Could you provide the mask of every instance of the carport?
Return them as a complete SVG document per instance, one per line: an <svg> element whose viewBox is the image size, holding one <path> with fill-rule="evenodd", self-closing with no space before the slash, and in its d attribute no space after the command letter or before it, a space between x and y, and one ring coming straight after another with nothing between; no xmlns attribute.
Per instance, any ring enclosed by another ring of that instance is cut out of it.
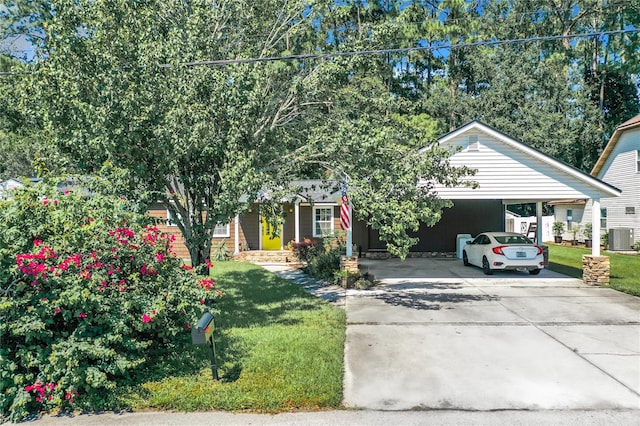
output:
<svg viewBox="0 0 640 426"><path fill-rule="evenodd" d="M478 187L437 188L439 194L442 198L454 200L501 200L502 205L528 203L536 203L537 227L537 241L542 242L542 203L552 201L566 199L591 199L593 203L591 223L594 241L600 241L601 232L600 219L600 198L618 197L621 192L616 188L592 176L543 153L491 127L477 121L473 121L448 134L442 136L439 140L440 145L455 153L450 157L453 166L468 166L478 171L470 180L478 183ZM593 244L592 256L600 256L600 244Z"/></svg>
<svg viewBox="0 0 640 426"><path fill-rule="evenodd" d="M621 192L617 188L541 152L481 122L473 121L439 138L440 145L451 152L450 163L455 166L466 166L476 170L476 174L467 178L469 183L476 182L475 186L463 186L452 188L436 186L439 197L454 201L454 207L445 211L440 222L431 228L422 227L416 235L421 241L414 251L455 251L456 235L465 233L474 235L480 232L505 230L505 206L511 204L536 203L538 242L542 242L542 204L549 201L572 199L591 199L593 203L592 222L593 241L600 241L601 228L600 221L600 199L619 196ZM379 240L374 230L361 228L354 230L354 241L365 251L386 248L385 244ZM593 244L591 256L600 257L600 244Z"/></svg>
<svg viewBox="0 0 640 426"><path fill-rule="evenodd" d="M586 173L545 154L479 121L473 121L437 139L441 146L451 152L450 163L454 166L466 166L477 171L474 176L468 176L468 181L476 184L452 188L436 185L435 189L441 198L452 200L455 206L443 212L442 220L433 227L422 226L416 235L420 241L411 251L428 252L456 252L456 235L461 234L475 235L485 231L504 231L506 227L505 220L505 207L510 204L536 203L537 243L542 243L542 202L572 199L583 199L592 200L591 221L594 242L600 241L601 227L600 199L620 196L620 190ZM600 256L600 243L592 244L591 255L585 258L585 283L608 283L609 271L608 258ZM386 249L386 244L379 239L376 232L362 227L354 230L354 242L365 251Z"/></svg>

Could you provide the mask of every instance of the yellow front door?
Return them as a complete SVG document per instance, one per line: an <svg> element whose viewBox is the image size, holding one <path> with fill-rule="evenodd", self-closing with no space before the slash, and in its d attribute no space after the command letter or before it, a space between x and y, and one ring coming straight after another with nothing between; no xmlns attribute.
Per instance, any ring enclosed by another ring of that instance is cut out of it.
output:
<svg viewBox="0 0 640 426"><path fill-rule="evenodd" d="M263 216L262 221L262 250L281 250L282 244L281 232L279 232L279 235L275 237L272 236L272 231L271 226L268 225L266 220Z"/></svg>

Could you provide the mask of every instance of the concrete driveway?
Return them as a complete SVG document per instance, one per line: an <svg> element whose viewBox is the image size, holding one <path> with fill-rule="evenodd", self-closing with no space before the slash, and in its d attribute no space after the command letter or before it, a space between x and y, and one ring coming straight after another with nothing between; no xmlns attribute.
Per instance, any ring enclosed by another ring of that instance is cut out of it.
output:
<svg viewBox="0 0 640 426"><path fill-rule="evenodd" d="M383 284L367 291L349 290L346 299L347 321L347 341L345 355L345 406L383 410L430 409L493 410L515 409L520 410L559 409L569 410L640 409L640 299L606 288L584 286L581 281L544 270L538 277L519 272L499 273L487 278L479 268L465 268L460 260L419 259L375 261L360 259L361 269L371 273Z"/></svg>

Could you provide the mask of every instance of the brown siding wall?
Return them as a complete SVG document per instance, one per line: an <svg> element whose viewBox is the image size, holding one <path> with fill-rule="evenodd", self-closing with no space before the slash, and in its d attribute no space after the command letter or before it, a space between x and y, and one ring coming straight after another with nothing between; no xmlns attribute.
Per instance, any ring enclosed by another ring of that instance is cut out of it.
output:
<svg viewBox="0 0 640 426"><path fill-rule="evenodd" d="M251 208L251 212L247 211L242 215L240 217L241 241L241 247L245 243L247 244L250 250L259 250L260 234L259 212L256 204Z"/></svg>
<svg viewBox="0 0 640 426"><path fill-rule="evenodd" d="M260 224L259 207L255 204L251 209L240 216L239 233L240 247L248 246L250 250L260 250ZM189 253L184 243L184 239L178 227L167 225L167 210L162 204L155 204L148 213L152 217L161 219L157 226L163 232L174 235L176 239L173 248L178 257L188 259ZM313 211L311 206L300 206L300 239L313 238ZM293 205L284 205L285 219L283 230L283 245L295 239L295 218ZM225 245L229 251L234 251L235 231L234 219L230 225L230 236L226 238L212 238L212 248L222 240L225 239ZM340 230L339 207L333 206L334 230Z"/></svg>
<svg viewBox="0 0 640 426"><path fill-rule="evenodd" d="M180 230L177 226L167 224L167 210L162 204L155 204L148 213L152 217L156 218L160 220L157 226L162 232L176 236L173 246L173 250L179 258L188 259L190 258L189 251L184 243L184 239ZM230 226L230 236L225 238L212 238L212 249L223 240L225 240L225 247L232 252L234 251L235 231L235 227L234 220L232 220ZM241 216L240 237L240 244L242 245L244 241L247 241L247 237L245 234L245 227L241 225L246 221ZM257 215L254 223L257 223ZM255 234L257 237L257 230ZM256 248L257 246L257 239L256 241Z"/></svg>
<svg viewBox="0 0 640 426"><path fill-rule="evenodd" d="M284 204L283 206L285 221L283 227L283 233L282 237L283 245L286 247L288 243L295 239L295 212L293 204Z"/></svg>

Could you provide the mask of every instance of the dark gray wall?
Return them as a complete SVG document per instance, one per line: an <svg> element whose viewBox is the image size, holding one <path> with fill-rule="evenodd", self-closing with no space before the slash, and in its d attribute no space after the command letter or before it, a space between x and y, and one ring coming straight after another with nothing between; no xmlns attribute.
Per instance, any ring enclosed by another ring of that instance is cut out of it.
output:
<svg viewBox="0 0 640 426"><path fill-rule="evenodd" d="M427 252L431 251L452 252L456 251L456 235L466 233L474 236L485 231L504 231L505 223L505 211L501 200L456 200L452 208L444 210L441 220L432 227L421 226L418 232L410 234L419 238L419 242L410 250L416 252ZM386 249L386 243L379 240L378 232L370 229L366 230L367 235L360 234L356 236L354 228L354 242L362 247L363 251L374 249Z"/></svg>

